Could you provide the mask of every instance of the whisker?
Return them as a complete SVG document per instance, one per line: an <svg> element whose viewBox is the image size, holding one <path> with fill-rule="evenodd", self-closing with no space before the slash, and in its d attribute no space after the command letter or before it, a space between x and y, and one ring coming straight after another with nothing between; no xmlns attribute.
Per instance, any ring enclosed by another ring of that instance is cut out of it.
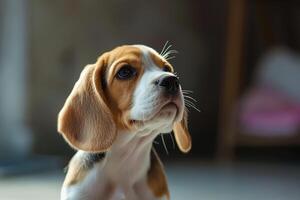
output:
<svg viewBox="0 0 300 200"><path fill-rule="evenodd" d="M190 104L190 102L185 102L185 104L189 107L194 108L196 111L201 112L195 105Z"/></svg>
<svg viewBox="0 0 300 200"><path fill-rule="evenodd" d="M166 58L166 60L170 60L176 58L175 56L171 56L171 57Z"/></svg>
<svg viewBox="0 0 300 200"><path fill-rule="evenodd" d="M172 49L167 52L170 54L176 54L180 53L176 50Z"/></svg>
<svg viewBox="0 0 300 200"><path fill-rule="evenodd" d="M169 153L164 140L163 134L160 134L164 148L168 156Z"/></svg>
<svg viewBox="0 0 300 200"><path fill-rule="evenodd" d="M178 54L178 51L173 49L170 48L172 48L172 44L171 43L170 45L168 40L164 45L162 51L161 49L160 55L167 60L170 60L175 58L175 56L173 56L175 55L171 56L172 54Z"/></svg>
<svg viewBox="0 0 300 200"><path fill-rule="evenodd" d="M190 104L195 106L195 103L193 102L189 99L184 99L184 101L190 103Z"/></svg>
<svg viewBox="0 0 300 200"><path fill-rule="evenodd" d="M185 104L186 103L192 106L196 107L196 105L192 102L185 100Z"/></svg>
<svg viewBox="0 0 300 200"><path fill-rule="evenodd" d="M165 49L167 45L169 42L170 41L166 41L160 53L160 55L163 55L165 53Z"/></svg>
<svg viewBox="0 0 300 200"><path fill-rule="evenodd" d="M186 101L185 104L190 107L195 107L195 105L190 102Z"/></svg>
<svg viewBox="0 0 300 200"><path fill-rule="evenodd" d="M163 53L163 57L166 59L169 59L169 56L172 54L178 54L178 51L174 50L171 50L167 51L164 55Z"/></svg>
<svg viewBox="0 0 300 200"><path fill-rule="evenodd" d="M183 91L181 92L185 95L192 95L192 93L191 92L187 92Z"/></svg>
<svg viewBox="0 0 300 200"><path fill-rule="evenodd" d="M190 96L184 95L184 97L192 100L195 102L197 102L197 100Z"/></svg>
<svg viewBox="0 0 300 200"><path fill-rule="evenodd" d="M194 92L191 90L184 90L182 89L183 96L184 98L184 102L186 105L186 107L189 107L194 109L199 112L201 112L200 109L199 110L195 104L197 101L196 99L188 95L190 95Z"/></svg>
<svg viewBox="0 0 300 200"><path fill-rule="evenodd" d="M169 49L173 46L171 45L167 46L167 47L163 53L162 55L164 58L167 53L168 53Z"/></svg>
<svg viewBox="0 0 300 200"><path fill-rule="evenodd" d="M196 104L190 100L188 99L184 99L184 103L185 102L193 106L196 106Z"/></svg>
<svg viewBox="0 0 300 200"><path fill-rule="evenodd" d="M192 93L190 93L182 91L183 95L187 96L188 95L192 95Z"/></svg>
<svg viewBox="0 0 300 200"><path fill-rule="evenodd" d="M169 133L172 143L173 150L174 148L175 150L175 144L174 139L172 133Z"/></svg>
<svg viewBox="0 0 300 200"><path fill-rule="evenodd" d="M193 91L191 90L181 90L184 92L193 93Z"/></svg>
<svg viewBox="0 0 300 200"><path fill-rule="evenodd" d="M168 53L168 55L173 54L178 54L178 51L173 49L171 49L168 51L163 55L167 55Z"/></svg>

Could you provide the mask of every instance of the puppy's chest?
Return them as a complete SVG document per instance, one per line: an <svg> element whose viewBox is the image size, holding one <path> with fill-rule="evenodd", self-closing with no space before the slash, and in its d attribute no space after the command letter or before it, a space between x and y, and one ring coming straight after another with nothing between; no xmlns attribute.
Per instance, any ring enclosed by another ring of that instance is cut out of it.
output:
<svg viewBox="0 0 300 200"><path fill-rule="evenodd" d="M107 178L113 182L117 183L126 184L132 184L143 178L145 178L149 169L150 165L150 154L152 146L152 141L146 138L136 138L132 139L128 142L123 143L128 139L126 138L122 138L116 141L110 150L106 153L106 157L102 162L102 171Z"/></svg>
<svg viewBox="0 0 300 200"><path fill-rule="evenodd" d="M107 158L96 164L92 168L82 184L83 188L82 194L93 197L91 199L95 198L104 194L110 194L108 199L113 200L117 200L126 199L135 200L136 193L135 189L134 189L136 185L140 185L138 189L140 193L149 194L151 193L150 189L147 183L147 172L151 161L146 161L145 158L143 162L140 157L133 158L129 160L120 160L115 157L112 159L107 159Z"/></svg>
<svg viewBox="0 0 300 200"><path fill-rule="evenodd" d="M107 155L107 159L103 161L103 168L99 170L107 177L107 178L113 182L117 183L126 184L133 184L146 176L150 166L150 159L148 153L149 152L134 152L134 149L132 153L133 154L127 155L122 153L118 154L115 153L114 156ZM133 150L128 150L131 151Z"/></svg>

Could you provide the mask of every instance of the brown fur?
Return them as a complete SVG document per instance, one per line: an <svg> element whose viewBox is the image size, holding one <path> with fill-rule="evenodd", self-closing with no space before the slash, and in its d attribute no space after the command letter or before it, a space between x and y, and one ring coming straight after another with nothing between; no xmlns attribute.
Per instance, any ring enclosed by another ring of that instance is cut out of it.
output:
<svg viewBox="0 0 300 200"><path fill-rule="evenodd" d="M64 184L67 185L73 185L77 183L82 181L89 172L89 170L93 168L95 164L102 161L105 157L106 153L94 153L83 152L75 154L71 160L68 167L68 171Z"/></svg>
<svg viewBox="0 0 300 200"><path fill-rule="evenodd" d="M132 129L129 117L129 113L131 108L132 98L133 93L135 88L143 73L143 69L141 61L141 53L139 49L135 47L122 46L116 49L110 53L110 61L112 65L108 72L107 81L109 88L109 92L107 89L107 95L110 103L109 105L112 110L114 114L114 118L118 128L121 129L125 129L129 130ZM123 81L114 77L117 72L124 64L128 64L135 68L137 72L137 76L129 80Z"/></svg>
<svg viewBox="0 0 300 200"><path fill-rule="evenodd" d="M172 73L173 71L174 73L174 70L171 64L165 60L163 59L162 59L156 55L152 53L150 53L150 56L152 60L156 65L157 66L161 68L166 67L168 67Z"/></svg>
<svg viewBox="0 0 300 200"><path fill-rule="evenodd" d="M156 152L153 147L151 154L151 164L150 168L148 172L148 177L147 181L150 188L155 196L156 197L161 197L166 196L168 200L169 198L170 200L170 196L168 188L167 181L164 171L163 166Z"/></svg>
<svg viewBox="0 0 300 200"><path fill-rule="evenodd" d="M132 95L138 81L143 73L143 69L141 65L141 53L138 48L126 46L122 46L102 55L95 64L89 65L85 67L60 113L58 119L58 130L68 142L72 146L77 149L95 152L105 151L113 143L117 129L132 129L128 115L131 107ZM135 67L138 72L138 76L130 80L123 81L115 78L115 74L125 63ZM108 90L104 89L102 78L106 76Z"/></svg>
<svg viewBox="0 0 300 200"><path fill-rule="evenodd" d="M192 146L191 139L191 137L188 130L187 119L187 113L188 112L184 111L184 115L182 120L180 121L182 122L176 122L173 127L173 131L175 136L176 142L180 150L185 153L189 152Z"/></svg>
<svg viewBox="0 0 300 200"><path fill-rule="evenodd" d="M68 141L69 144L75 148L87 151L95 152L104 151L109 147L110 147L116 135L116 128L114 124L111 112L105 102L105 97L101 88L101 81L96 77L100 76L100 72L103 67L98 64L92 65L88 65L81 74L80 78L75 85L62 110L60 111L58 119L58 131L63 134L64 138Z"/></svg>
<svg viewBox="0 0 300 200"><path fill-rule="evenodd" d="M65 179L64 184L65 185L74 185L79 182L80 182L84 179L87 174L89 170L85 165L84 167L84 163L81 159L83 158L74 156L70 162L68 168L68 172Z"/></svg>

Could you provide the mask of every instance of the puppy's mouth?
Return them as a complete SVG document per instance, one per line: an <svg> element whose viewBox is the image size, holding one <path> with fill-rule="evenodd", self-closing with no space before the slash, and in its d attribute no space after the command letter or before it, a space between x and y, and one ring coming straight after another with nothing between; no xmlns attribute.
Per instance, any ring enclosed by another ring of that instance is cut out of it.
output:
<svg viewBox="0 0 300 200"><path fill-rule="evenodd" d="M165 110L174 109L176 109L178 112L179 109L176 103L174 102L168 102L162 106L155 115L154 113L154 117L155 116L159 113Z"/></svg>
<svg viewBox="0 0 300 200"><path fill-rule="evenodd" d="M152 121L154 118L164 116L164 118L169 118L167 117L172 116L174 122L178 117L180 109L180 105L174 101L172 100L170 100L161 105L156 109L155 110L147 119L141 120L130 120L131 125L132 124L141 123L146 123ZM174 116L174 112L176 112L175 114Z"/></svg>

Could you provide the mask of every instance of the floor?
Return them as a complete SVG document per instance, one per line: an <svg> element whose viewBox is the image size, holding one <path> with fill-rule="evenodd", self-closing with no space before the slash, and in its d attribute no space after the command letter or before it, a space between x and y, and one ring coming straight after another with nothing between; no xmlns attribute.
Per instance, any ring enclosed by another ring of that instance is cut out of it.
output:
<svg viewBox="0 0 300 200"><path fill-rule="evenodd" d="M168 176L171 194L172 199L177 200L265 200L293 200L300 199L300 164L270 164L246 163L224 164L202 163L178 164L167 164L166 169ZM41 174L4 178L0 178L0 200L32 200L37 199L50 200L59 199L59 193L61 184L63 180L63 173L55 171Z"/></svg>

